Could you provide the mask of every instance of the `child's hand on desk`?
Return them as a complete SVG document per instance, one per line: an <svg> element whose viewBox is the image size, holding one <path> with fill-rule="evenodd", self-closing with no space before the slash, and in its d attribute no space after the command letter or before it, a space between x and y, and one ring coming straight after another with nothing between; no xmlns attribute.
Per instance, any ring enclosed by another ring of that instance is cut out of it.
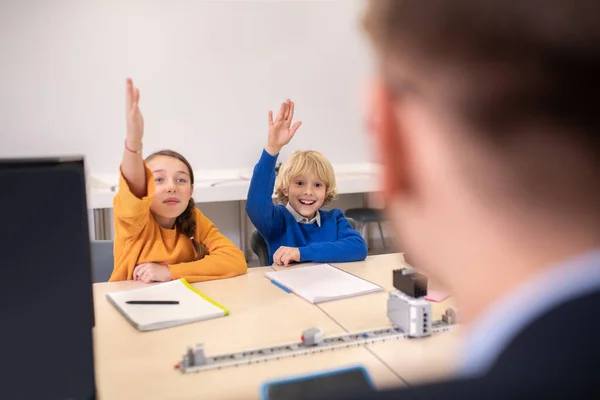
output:
<svg viewBox="0 0 600 400"><path fill-rule="evenodd" d="M292 262L300 262L300 252L298 248L292 247L282 246L273 254L273 260L276 265L288 266Z"/></svg>
<svg viewBox="0 0 600 400"><path fill-rule="evenodd" d="M265 148L266 151L273 156L279 153L282 147L289 143L293 137L295 133L302 123L301 121L298 121L292 125L294 110L294 103L287 99L282 105L275 121L273 121L273 112L269 110L268 121L269 125L268 138L268 142Z"/></svg>
<svg viewBox="0 0 600 400"><path fill-rule="evenodd" d="M134 269L133 274L133 280L140 280L145 283L160 282L164 282L172 280L172 275L167 265L150 262L137 265Z"/></svg>

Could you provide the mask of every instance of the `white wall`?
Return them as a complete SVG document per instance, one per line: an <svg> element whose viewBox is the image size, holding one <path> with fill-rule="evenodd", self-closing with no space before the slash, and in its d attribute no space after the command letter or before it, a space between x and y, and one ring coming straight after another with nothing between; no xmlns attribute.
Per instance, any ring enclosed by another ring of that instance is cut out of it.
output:
<svg viewBox="0 0 600 400"><path fill-rule="evenodd" d="M297 116L305 124L282 158L297 148L313 148L323 151L334 164L369 161L362 111L362 90L369 71L367 47L357 25L362 2L355 0L319 1L213 1L187 0L9 0L0 2L0 124L0 156L84 154L90 173L114 173L118 167L124 140L124 84L126 76L132 76L141 89L141 106L146 122L145 153L167 146L185 154L195 169L244 168L253 166L266 139L267 113L288 96L297 102Z"/></svg>

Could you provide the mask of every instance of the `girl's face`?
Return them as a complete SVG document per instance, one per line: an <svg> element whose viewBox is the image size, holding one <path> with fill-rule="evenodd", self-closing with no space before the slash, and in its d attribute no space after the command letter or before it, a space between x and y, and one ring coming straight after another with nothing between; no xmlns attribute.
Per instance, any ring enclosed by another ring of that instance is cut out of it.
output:
<svg viewBox="0 0 600 400"><path fill-rule="evenodd" d="M192 195L193 189L190 177L190 172L185 164L181 161L172 157L159 155L150 159L147 164L153 174L156 190L152 200L151 209L157 222L164 228L171 229L174 225L176 218L184 212Z"/></svg>

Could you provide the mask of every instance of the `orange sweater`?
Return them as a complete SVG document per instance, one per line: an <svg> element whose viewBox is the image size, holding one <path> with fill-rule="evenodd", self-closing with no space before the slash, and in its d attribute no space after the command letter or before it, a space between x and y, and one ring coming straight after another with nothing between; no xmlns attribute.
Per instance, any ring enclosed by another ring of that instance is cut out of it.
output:
<svg viewBox="0 0 600 400"><path fill-rule="evenodd" d="M132 192L121 173L118 192L113 201L115 231L114 250L114 269L109 281L131 280L133 271L136 265L147 262L167 263L174 279L184 278L190 282L195 282L226 278L246 273L247 265L243 252L220 232L211 221L196 208L194 210L196 222L196 232L194 237L206 246L208 253L202 260L193 261L194 250L190 239L173 229L165 229L158 225L149 209L155 189L153 174L145 164L148 196L139 199Z"/></svg>

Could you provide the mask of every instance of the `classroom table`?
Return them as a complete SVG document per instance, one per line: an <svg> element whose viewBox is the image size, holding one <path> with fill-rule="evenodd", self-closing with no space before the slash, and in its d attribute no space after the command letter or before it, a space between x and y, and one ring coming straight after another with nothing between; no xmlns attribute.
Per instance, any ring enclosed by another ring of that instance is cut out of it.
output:
<svg viewBox="0 0 600 400"><path fill-rule="evenodd" d="M401 253L392 253L367 257L366 261L345 263L332 263L331 265L383 287L385 291L318 304L317 307L324 311L347 332L352 332L392 326L386 315L388 292L394 290L392 277L394 269L410 267L405 261ZM448 375L455 369L459 346L462 336L462 330L457 330L416 340L415 339L372 344L367 347L409 384L424 382ZM456 307L453 297L440 302L432 302L432 318L437 321L449 307ZM446 291L439 283L429 280L428 289ZM289 267L273 266L278 271ZM301 268L303 264L291 267L292 268Z"/></svg>
<svg viewBox="0 0 600 400"><path fill-rule="evenodd" d="M412 339L371 344L367 346L370 350L403 379L405 383L412 384L421 383L447 376L455 370L459 347L463 331L459 329L416 340ZM386 315L386 304L389 290L394 290L392 282L392 270L407 267L401 254L387 254L367 258L364 262L346 263L333 263L334 266L384 287L385 291L358 297L320 304L321 308L346 330L351 331L370 329L380 326L385 327L392 326ZM448 308L457 306L453 298L449 298L441 302L431 302L433 320L439 320ZM447 291L439 283L429 280L428 289Z"/></svg>
<svg viewBox="0 0 600 400"><path fill-rule="evenodd" d="M415 380L427 375L430 368L439 374L448 373L451 369L424 365L421 358L428 348L436 343L455 345L452 340L443 341L433 337L425 341L403 340L312 354L258 364L234 367L189 374L183 374L174 368L189 347L202 342L208 355L299 341L303 330L313 327L320 327L326 335L337 335L357 327L367 329L389 324L385 318L385 304L379 312L371 307L379 307L384 294L379 293L314 305L273 285L264 275L271 267L250 268L247 274L228 279L197 283L192 285L230 310L230 316L149 332L140 332L130 325L105 298L106 293L145 286L140 282L129 281L94 284L94 301L96 324L94 331L95 365L99 400L140 398L147 399L231 399L238 398L259 399L260 384L268 380L361 364L367 369L378 389L402 386L409 380ZM335 264L335 266L372 279L382 283L386 281L384 269L391 271L393 261L402 264L401 256L372 256L362 263ZM441 361L452 359L452 350L447 348L438 354ZM407 367L419 365L414 373Z"/></svg>

